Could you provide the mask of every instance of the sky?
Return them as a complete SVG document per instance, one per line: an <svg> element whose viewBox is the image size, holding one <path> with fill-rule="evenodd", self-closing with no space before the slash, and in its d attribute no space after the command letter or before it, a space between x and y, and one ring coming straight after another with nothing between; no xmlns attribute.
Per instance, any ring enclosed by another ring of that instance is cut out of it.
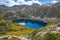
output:
<svg viewBox="0 0 60 40"><path fill-rule="evenodd" d="M55 3L60 2L60 0L0 0L0 5L5 5L10 7L16 5L25 5L23 4L28 5L33 5L31 4L36 3L40 5L48 3L54 4Z"/></svg>

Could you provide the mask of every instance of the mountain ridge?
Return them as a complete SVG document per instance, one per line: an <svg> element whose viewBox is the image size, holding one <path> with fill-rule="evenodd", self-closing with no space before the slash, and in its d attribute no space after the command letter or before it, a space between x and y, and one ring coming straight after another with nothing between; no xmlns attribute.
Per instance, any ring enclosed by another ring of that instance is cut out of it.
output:
<svg viewBox="0 0 60 40"><path fill-rule="evenodd" d="M11 14L10 16L12 19L12 16L11 15L14 14L13 16L16 18L17 17L17 18L21 17L19 18L24 17L22 18L27 17L25 18L29 17L30 18L34 16L34 17L47 18L60 18L60 10L59 12L60 8L60 3L57 3L52 5L50 4L43 4L45 5L34 4L30 6L28 5L17 5L10 7L9 7L2 5L0 7L0 14L4 16L7 15L7 13ZM3 14L1 14L2 11ZM12 13L13 14L10 13L11 11ZM3 15L4 13L5 15ZM18 15L19 16L17 16L17 15Z"/></svg>

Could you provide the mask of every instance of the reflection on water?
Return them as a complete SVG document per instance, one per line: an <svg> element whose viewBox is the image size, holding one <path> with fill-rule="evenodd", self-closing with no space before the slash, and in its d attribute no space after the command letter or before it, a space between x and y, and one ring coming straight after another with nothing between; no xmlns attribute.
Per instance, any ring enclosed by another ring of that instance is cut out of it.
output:
<svg viewBox="0 0 60 40"><path fill-rule="evenodd" d="M17 24L19 24L25 26L26 23L24 22L20 23Z"/></svg>

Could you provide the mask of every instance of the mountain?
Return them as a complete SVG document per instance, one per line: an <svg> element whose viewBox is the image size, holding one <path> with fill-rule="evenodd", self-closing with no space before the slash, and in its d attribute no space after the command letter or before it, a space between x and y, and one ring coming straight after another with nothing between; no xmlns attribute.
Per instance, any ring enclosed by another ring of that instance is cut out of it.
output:
<svg viewBox="0 0 60 40"><path fill-rule="evenodd" d="M56 3L56 4L48 4L49 3L41 5L35 3L31 5L16 5L11 7L7 7L8 6L0 5L0 14L1 14L1 17L3 15L4 18L6 15L9 16L9 18L32 18L34 16L36 18L36 17L40 17L40 18L60 18L60 11L59 11L60 10L60 3ZM11 15L8 15L8 14L11 14ZM11 13L10 13L11 12ZM3 14L4 14L4 15ZM8 18L8 17L7 17Z"/></svg>
<svg viewBox="0 0 60 40"><path fill-rule="evenodd" d="M58 21L58 19L60 19L60 3L56 3L56 4L48 4L48 3L47 4L41 5L35 3L29 6L29 5L16 5L11 7L8 7L3 5L0 5L0 39L3 40L4 39L5 40L6 39L6 40L11 40L10 38L14 38L14 40L16 39L12 36L17 35L15 37L17 36L18 38L20 38L19 36L23 37L22 36L28 37L28 39L30 39L30 40L60 40L60 20ZM42 17L43 19L45 18L50 20L41 20L48 23L47 26L44 27L36 30L36 29L31 29L24 26L12 22L12 20L14 20L14 19L20 19L20 18L39 19L40 20ZM52 20L48 18L53 18L54 19L54 18L57 18L57 20ZM6 36L8 36L7 38ZM5 36L5 35L7 35ZM22 36L21 36L22 35ZM6 37L6 38L5 37ZM2 39L1 39L2 38ZM24 38L23 38L24 39ZM13 40L13 39L12 40Z"/></svg>

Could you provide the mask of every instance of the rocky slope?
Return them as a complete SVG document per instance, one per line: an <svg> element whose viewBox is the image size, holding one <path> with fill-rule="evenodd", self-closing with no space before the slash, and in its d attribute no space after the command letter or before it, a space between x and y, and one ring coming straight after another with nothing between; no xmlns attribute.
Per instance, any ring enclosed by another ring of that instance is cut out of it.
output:
<svg viewBox="0 0 60 40"><path fill-rule="evenodd" d="M0 16L8 18L12 18L10 19L15 18L31 18L35 17L44 18L60 18L60 10L59 12L60 8L60 3L55 3L57 4L46 4L42 5L36 4L32 4L31 6L25 5L16 5L11 7L3 6L5 5L0 5ZM6 15L7 15L7 16L6 17Z"/></svg>

